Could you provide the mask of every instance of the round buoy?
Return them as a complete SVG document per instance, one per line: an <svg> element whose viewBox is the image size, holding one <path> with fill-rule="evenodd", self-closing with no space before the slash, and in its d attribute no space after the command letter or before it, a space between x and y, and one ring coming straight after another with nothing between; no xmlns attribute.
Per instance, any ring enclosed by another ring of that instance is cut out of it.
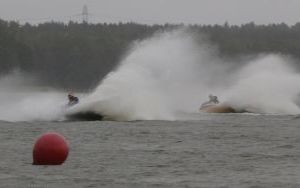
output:
<svg viewBox="0 0 300 188"><path fill-rule="evenodd" d="M59 165L63 163L66 159L68 155L69 151L69 149L66 141L64 137L61 135L57 133L53 132L49 132L44 134L38 138L34 146L33 153L33 165Z"/></svg>

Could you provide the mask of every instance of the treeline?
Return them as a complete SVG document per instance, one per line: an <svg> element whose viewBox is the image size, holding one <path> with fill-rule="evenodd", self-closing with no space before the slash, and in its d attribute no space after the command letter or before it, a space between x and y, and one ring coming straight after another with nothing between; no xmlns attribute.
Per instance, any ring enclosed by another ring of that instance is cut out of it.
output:
<svg viewBox="0 0 300 188"><path fill-rule="evenodd" d="M0 20L0 75L4 75L15 69L29 73L39 78L40 82L46 85L67 90L85 90L95 87L104 76L114 68L127 51L131 42L151 36L155 32L159 30L168 30L179 26L177 25L155 25L151 26L132 23L107 24L105 23L97 24L77 23L71 22L67 24L53 22L36 25L25 24L21 25L15 22L9 22ZM300 59L300 23L290 26L285 24L257 25L253 23L249 23L241 26L232 26L227 24L221 25L191 25L187 27L199 34L200 38L204 33L212 43L219 47L220 55L223 56L233 58L246 55L251 55L261 53L281 53L291 55Z"/></svg>
<svg viewBox="0 0 300 188"><path fill-rule="evenodd" d="M229 26L226 22L223 26L218 25L210 26L194 26L200 32L206 33L209 35L209 39L218 46L220 51L222 55L232 57L236 56L251 55L261 53L276 53L290 55L296 58L300 59L300 22L292 26L289 26L283 23L279 24L261 25L255 25L253 22L239 26Z"/></svg>

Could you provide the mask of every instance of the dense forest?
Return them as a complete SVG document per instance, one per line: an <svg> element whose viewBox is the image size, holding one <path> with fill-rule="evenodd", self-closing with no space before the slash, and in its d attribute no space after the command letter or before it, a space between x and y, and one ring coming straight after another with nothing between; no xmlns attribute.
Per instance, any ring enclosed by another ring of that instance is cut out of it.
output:
<svg viewBox="0 0 300 188"><path fill-rule="evenodd" d="M62 89L83 90L94 88L106 74L113 69L124 55L133 41L143 39L150 36L157 31L162 30L166 30L178 27L181 25L145 25L130 23L106 24L107 23L96 24L78 23L70 22L67 24L51 22L35 25L25 24L21 25L16 22L8 22L0 19L0 75L4 75L15 69L25 72L38 77L42 84ZM290 26L283 24L257 25L250 23L239 26L225 24L223 25L190 25L188 26L192 31L200 36L205 35L211 43L218 46L220 56L232 58L237 58L246 55L250 55L262 53L280 53L290 55L300 60L300 23Z"/></svg>

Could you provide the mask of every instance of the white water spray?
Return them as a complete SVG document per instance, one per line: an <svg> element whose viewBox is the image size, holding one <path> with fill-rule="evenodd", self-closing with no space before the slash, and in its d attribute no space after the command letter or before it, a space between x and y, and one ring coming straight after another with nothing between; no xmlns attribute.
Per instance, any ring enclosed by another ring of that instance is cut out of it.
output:
<svg viewBox="0 0 300 188"><path fill-rule="evenodd" d="M237 109L246 110L256 113L279 114L300 114L299 108L300 74L291 66L290 59L276 55L268 55L259 57L253 61L232 63L221 60L214 49L206 43L199 41L188 30L180 30L156 34L152 38L136 42L128 54L116 70L111 72L92 93L80 98L79 104L69 109L69 113L88 112L99 113L113 120L173 120L180 119L178 114L197 113L201 103L207 100L207 96L211 93L217 95L221 101ZM32 80L24 81L23 76L13 74L13 75L0 80L0 120L15 121L31 121L36 120L49 121L61 119L64 114L63 106L66 102L66 94L51 90L43 91L39 88L34 87Z"/></svg>
<svg viewBox="0 0 300 188"><path fill-rule="evenodd" d="M238 109L244 109L255 113L282 114L299 114L300 112L299 106L296 104L299 97L300 89L300 74L296 72L291 64L289 59L276 55L268 55L248 63L247 65L237 72L236 81L232 83L232 87L228 89L226 96L228 94L227 102Z"/></svg>
<svg viewBox="0 0 300 188"><path fill-rule="evenodd" d="M11 74L0 79L0 116L0 120L15 122L16 121L48 121L61 120L63 117L62 111L62 107L65 102L66 98L64 94L45 88L38 87L34 81L30 76L22 74L19 72L15 72Z"/></svg>
<svg viewBox="0 0 300 188"><path fill-rule="evenodd" d="M177 31L169 33L158 34L150 39L136 43L129 54L121 63L117 70L109 74L90 96L86 98L81 108L95 111L108 116L113 117L113 119L131 120L142 119L175 119L174 114L178 111L196 111L203 95L207 95L203 90L206 86L206 82L210 82L207 72L202 66L204 62L212 62L211 56L201 47L197 46L193 41L193 37L185 34L185 31Z"/></svg>
<svg viewBox="0 0 300 188"><path fill-rule="evenodd" d="M289 60L275 55L271 55L259 58L255 61L249 62L244 66L238 65L223 61L214 55L214 50L211 50L210 46L204 43L200 44L196 43L193 35L185 30L180 30L166 33L157 34L152 38L142 41L136 43L128 55L114 72L111 72L95 90L92 94L85 99L83 104L76 110L89 111L94 111L118 120L157 119L169 120L178 119L177 114L180 112L188 113L193 112L197 112L201 103L207 100L207 94L212 93L218 95L220 99L235 108L240 109L249 110L255 113L270 113L291 114L300 113L299 108L295 101L300 90L296 83L300 82L300 75L292 70L289 64Z"/></svg>

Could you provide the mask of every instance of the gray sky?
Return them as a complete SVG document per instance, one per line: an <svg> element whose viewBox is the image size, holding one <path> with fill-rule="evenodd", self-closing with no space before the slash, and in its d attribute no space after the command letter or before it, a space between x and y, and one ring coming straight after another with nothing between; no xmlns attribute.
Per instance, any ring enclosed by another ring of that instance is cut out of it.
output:
<svg viewBox="0 0 300 188"><path fill-rule="evenodd" d="M92 22L127 22L131 21L141 23L152 24L156 23L161 24L168 22L173 23L204 24L224 24L225 20L230 24L240 24L253 21L258 24L279 23L284 22L290 25L300 21L300 0L0 0L0 18L6 20L19 20L22 24L26 21L33 23L55 20L56 21L62 21L66 22L70 20L80 21L83 5L87 4L90 15L88 19Z"/></svg>

